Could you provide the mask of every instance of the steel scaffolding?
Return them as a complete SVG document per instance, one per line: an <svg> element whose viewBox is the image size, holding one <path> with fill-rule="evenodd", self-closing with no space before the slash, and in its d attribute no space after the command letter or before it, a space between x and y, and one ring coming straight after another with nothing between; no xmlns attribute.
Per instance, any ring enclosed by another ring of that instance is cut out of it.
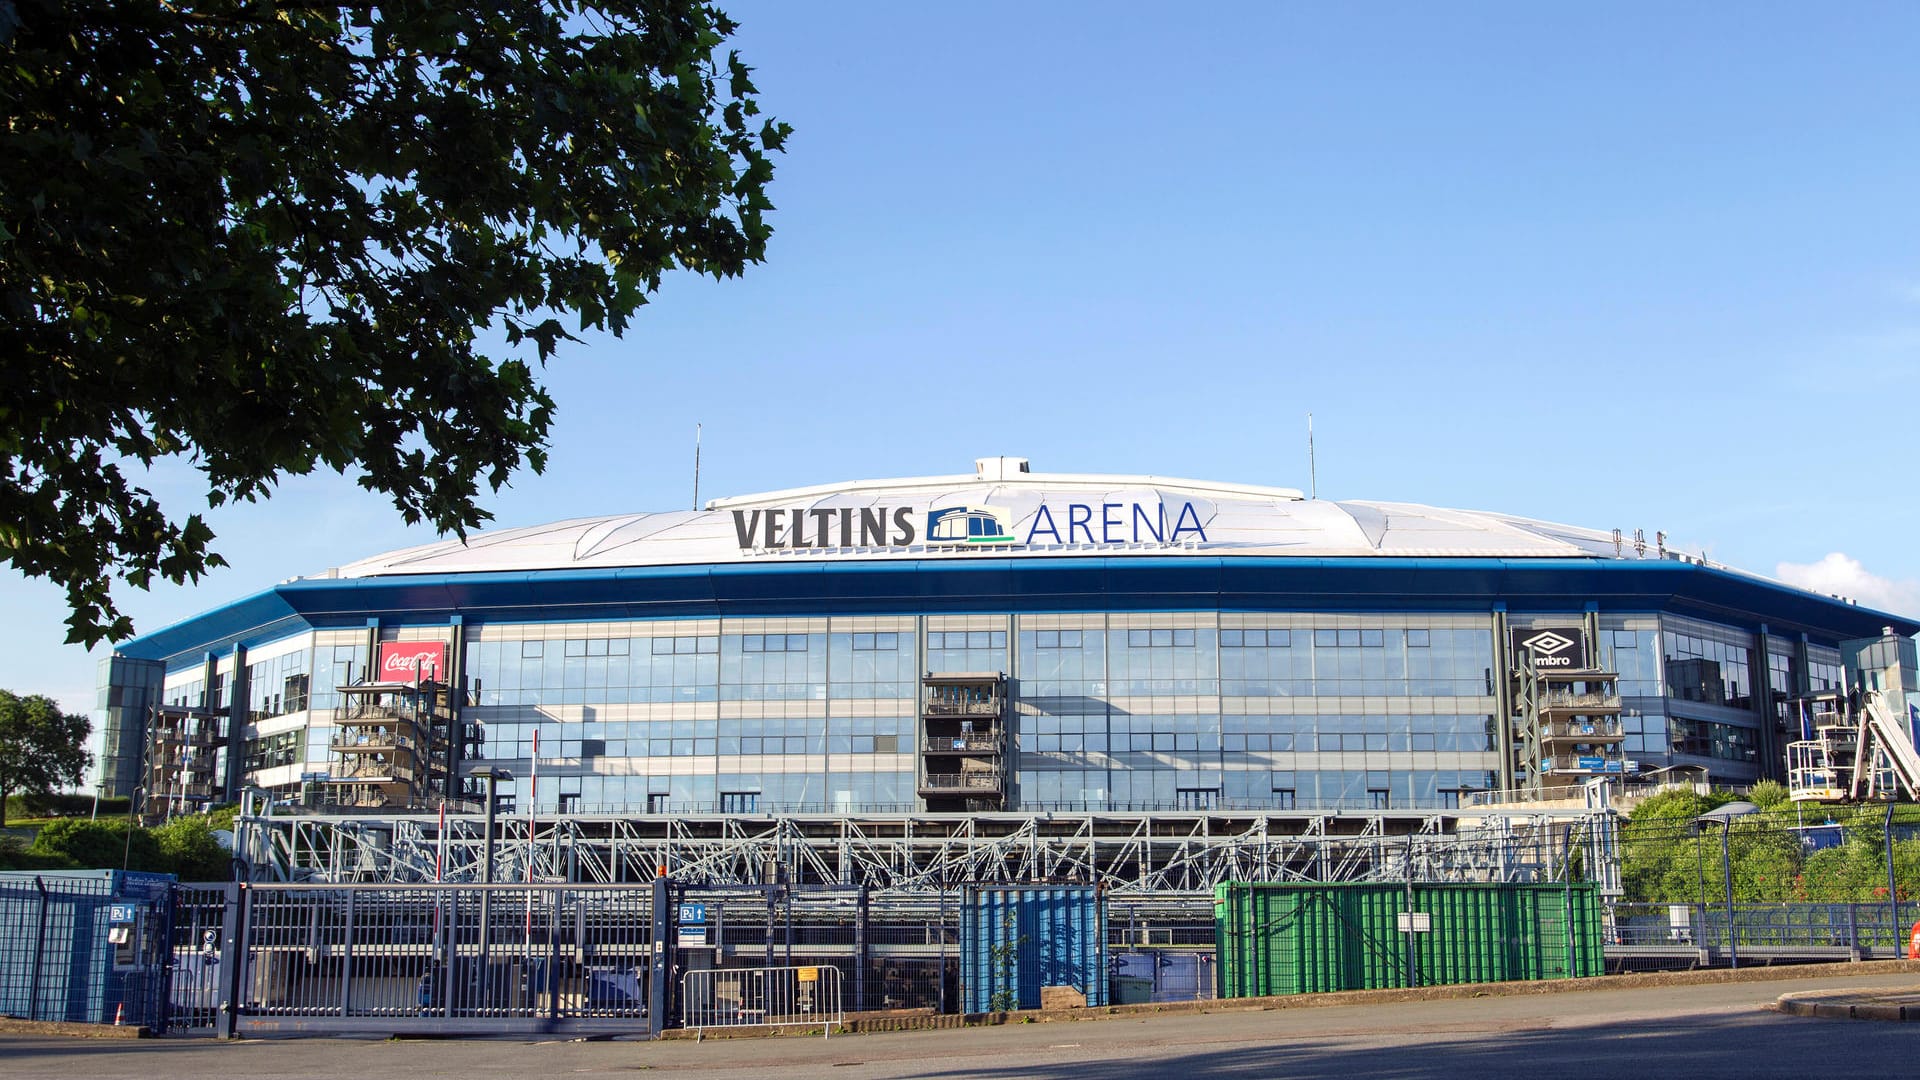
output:
<svg viewBox="0 0 1920 1080"><path fill-rule="evenodd" d="M1193 897L1227 881L1552 881L1595 878L1614 849L1609 813L1530 811L1520 814L1380 812L1364 813L1252 812L988 814L597 816L509 817L498 820L493 838L496 882L640 882L665 872L681 883L712 885L807 884L865 886L876 894L931 895L982 882L1099 884L1116 898ZM486 843L486 820L480 815L329 816L269 814L256 799L237 823L237 852L255 881L396 882L478 882Z"/></svg>

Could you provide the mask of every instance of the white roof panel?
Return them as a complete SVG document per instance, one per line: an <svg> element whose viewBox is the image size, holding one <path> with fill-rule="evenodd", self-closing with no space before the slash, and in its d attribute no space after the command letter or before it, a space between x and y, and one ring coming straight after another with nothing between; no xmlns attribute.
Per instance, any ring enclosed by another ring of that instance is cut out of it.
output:
<svg viewBox="0 0 1920 1080"><path fill-rule="evenodd" d="M333 571L338 577L501 572L763 562L769 560L876 560L989 554L1001 557L1208 555L1324 557L1442 557L1563 558L1615 557L1612 534L1498 514L1400 503L1306 500L1298 490L1156 477L1029 473L1022 459L982 459L976 475L857 481L715 500L701 511L614 515L488 532L378 555ZM938 511L955 515L932 540Z"/></svg>

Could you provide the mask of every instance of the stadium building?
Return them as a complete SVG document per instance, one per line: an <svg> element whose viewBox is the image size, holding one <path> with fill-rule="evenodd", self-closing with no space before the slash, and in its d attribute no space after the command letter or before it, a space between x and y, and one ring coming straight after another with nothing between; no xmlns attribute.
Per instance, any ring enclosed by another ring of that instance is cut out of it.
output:
<svg viewBox="0 0 1920 1080"><path fill-rule="evenodd" d="M1663 539L1410 504L1305 499L1299 490L1160 478L1032 473L1022 458L982 458L972 475L848 482L712 501L704 510L584 518L404 549L289 582L119 645L100 670L101 780L108 795L138 793L150 807L223 801L250 787L313 809L472 807L486 766L519 808L551 815L1006 814L1447 809L1479 798L1552 798L1593 781L1685 773L1735 785L1783 773L1783 745L1800 730L1792 699L1841 687L1845 643L1920 630L1914 622L1668 550Z"/></svg>

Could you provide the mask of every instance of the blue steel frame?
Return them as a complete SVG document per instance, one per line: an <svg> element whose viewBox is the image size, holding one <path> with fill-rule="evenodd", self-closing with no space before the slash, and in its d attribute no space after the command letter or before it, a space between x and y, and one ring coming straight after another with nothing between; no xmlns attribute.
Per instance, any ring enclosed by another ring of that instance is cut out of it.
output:
<svg viewBox="0 0 1920 1080"><path fill-rule="evenodd" d="M1293 611L1580 612L1595 604L1600 611L1670 612L1829 642L1877 635L1889 625L1899 634L1920 633L1920 623L1736 572L1672 560L1196 557L952 558L805 562L798 557L758 563L293 580L117 646L123 656L199 664L207 652L263 644L304 630L365 627L370 619L391 625L443 625L455 614L470 622L540 622L753 616L1115 611Z"/></svg>

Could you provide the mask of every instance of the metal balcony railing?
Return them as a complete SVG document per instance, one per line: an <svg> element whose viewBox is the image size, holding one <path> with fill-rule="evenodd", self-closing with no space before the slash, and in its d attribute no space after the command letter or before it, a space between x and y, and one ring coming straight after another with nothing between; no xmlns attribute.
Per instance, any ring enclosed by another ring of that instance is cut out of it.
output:
<svg viewBox="0 0 1920 1080"><path fill-rule="evenodd" d="M923 716L946 717L1001 716L1003 703L997 699L983 701L973 700L962 701L938 698L928 698L923 703Z"/></svg>
<svg viewBox="0 0 1920 1080"><path fill-rule="evenodd" d="M1602 693L1551 693L1544 696L1541 702L1542 708L1553 709L1574 709L1579 708L1613 710L1621 708L1621 699L1618 694Z"/></svg>
<svg viewBox="0 0 1920 1080"><path fill-rule="evenodd" d="M961 773L929 774L922 777L919 787L922 791L976 791L999 792L1004 784L1004 779L999 773L981 772L965 772Z"/></svg>
<svg viewBox="0 0 1920 1080"><path fill-rule="evenodd" d="M331 737L328 744L330 748L346 753L367 752L383 752L395 750L412 750L416 745L415 739L395 733L377 734L356 732L351 734L338 734Z"/></svg>
<svg viewBox="0 0 1920 1080"><path fill-rule="evenodd" d="M1564 755L1545 758L1540 764L1541 771L1557 774L1606 775L1623 775L1625 764L1620 758L1597 755Z"/></svg>
<svg viewBox="0 0 1920 1080"><path fill-rule="evenodd" d="M334 782L414 782L419 772L410 764L398 762L368 762L336 768L329 778Z"/></svg>
<svg viewBox="0 0 1920 1080"><path fill-rule="evenodd" d="M154 732L153 742L160 747L211 747L216 743L216 737L212 731L205 730L188 733L164 729Z"/></svg>
<svg viewBox="0 0 1920 1080"><path fill-rule="evenodd" d="M975 734L966 736L946 737L928 737L922 742L923 752L930 753L993 753L1001 750L1001 740L997 734Z"/></svg>
<svg viewBox="0 0 1920 1080"><path fill-rule="evenodd" d="M1559 723L1544 725L1541 732L1542 739L1560 741L1609 741L1623 737L1621 726L1617 721L1595 722L1587 723Z"/></svg>

